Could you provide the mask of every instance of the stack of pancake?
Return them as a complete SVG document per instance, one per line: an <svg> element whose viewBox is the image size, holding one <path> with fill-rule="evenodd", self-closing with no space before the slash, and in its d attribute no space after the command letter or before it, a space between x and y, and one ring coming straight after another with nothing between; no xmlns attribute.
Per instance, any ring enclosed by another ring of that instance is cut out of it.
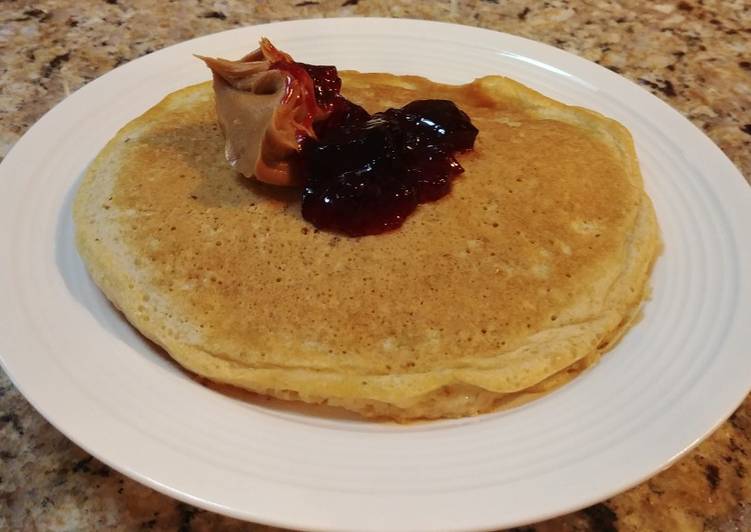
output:
<svg viewBox="0 0 751 532"><path fill-rule="evenodd" d="M631 137L619 123L585 109L563 105L505 77L489 76L462 86L441 85L419 77L343 72L343 95L373 112L427 98L450 99L469 115L479 132L474 150L458 155L465 172L455 180L451 194L434 203L422 204L399 230L356 239L318 230L300 217L299 190L274 188L237 175L226 162L210 82L175 92L118 132L91 165L78 192L74 212L79 249L94 280L134 326L165 349L181 366L209 379L273 397L340 406L365 416L402 420L472 415L532 398L576 376L608 350L633 321L647 292L649 271L660 244L652 203L645 193Z"/></svg>

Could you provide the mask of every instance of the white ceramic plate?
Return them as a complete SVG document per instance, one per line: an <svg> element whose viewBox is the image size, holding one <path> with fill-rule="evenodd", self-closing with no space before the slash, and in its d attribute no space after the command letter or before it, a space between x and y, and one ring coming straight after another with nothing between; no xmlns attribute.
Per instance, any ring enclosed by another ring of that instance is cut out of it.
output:
<svg viewBox="0 0 751 532"><path fill-rule="evenodd" d="M751 189L717 147L675 111L645 91L604 68L554 48L517 37L475 28L408 20L332 19L278 23L224 32L176 45L118 68L73 94L31 128L0 166L0 350L3 365L19 389L51 423L100 460L155 489L201 507L240 518L298 528L378 530L479 529L523 524L583 507L628 488L667 466L708 434L739 404L751 386L751 245ZM654 272L654 295L641 322L598 365L561 390L517 410L460 420L400 427L310 414L269 404L241 401L201 387L140 337L106 301L87 276L72 241L71 201L82 171L116 130L173 90L210 77L193 53L236 57L254 47L263 34L301 61L363 70L421 74L443 82L461 83L492 72L510 76L562 101L594 108L624 123L634 135L648 190L655 203L666 246Z"/></svg>

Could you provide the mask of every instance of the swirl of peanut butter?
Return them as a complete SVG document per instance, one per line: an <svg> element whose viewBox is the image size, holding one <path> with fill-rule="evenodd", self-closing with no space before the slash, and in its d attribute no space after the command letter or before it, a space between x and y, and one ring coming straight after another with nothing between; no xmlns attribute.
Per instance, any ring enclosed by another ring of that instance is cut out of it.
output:
<svg viewBox="0 0 751 532"><path fill-rule="evenodd" d="M275 185L292 186L301 184L292 164L298 151L301 136L314 137L313 122L325 117L329 113L316 103L313 82L309 75L286 54L276 49L269 40L263 38L259 48L236 61L199 56L212 71L217 117L225 137L225 156L230 165L242 175Z"/></svg>

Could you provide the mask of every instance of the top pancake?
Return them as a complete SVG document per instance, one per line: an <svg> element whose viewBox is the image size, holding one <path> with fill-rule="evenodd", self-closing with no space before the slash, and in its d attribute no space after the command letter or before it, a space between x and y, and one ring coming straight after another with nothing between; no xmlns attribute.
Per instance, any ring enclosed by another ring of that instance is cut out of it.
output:
<svg viewBox="0 0 751 532"><path fill-rule="evenodd" d="M308 400L334 399L345 407L348 399L384 402L405 409L421 397L457 383L496 393L523 391L598 350L627 324L641 301L658 239L651 203L645 195L631 138L621 125L588 110L562 105L504 77L486 77L464 86L440 85L418 77L343 72L343 95L372 112L426 98L450 99L469 115L479 132L474 150L458 156L465 169L446 198L420 206L398 231L354 239L317 230L300 217L299 190L268 187L235 174L224 159L222 134L216 123L210 84L201 84L178 91L121 130L90 167L75 201L78 246L93 277L108 296L143 333L165 347L181 364L207 377L264 393L289 392Z"/></svg>

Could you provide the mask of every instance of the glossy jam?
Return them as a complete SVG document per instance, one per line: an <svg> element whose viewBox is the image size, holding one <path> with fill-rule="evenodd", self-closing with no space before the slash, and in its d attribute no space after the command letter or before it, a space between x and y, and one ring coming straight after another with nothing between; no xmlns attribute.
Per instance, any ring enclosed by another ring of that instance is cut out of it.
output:
<svg viewBox="0 0 751 532"><path fill-rule="evenodd" d="M398 228L420 203L434 201L450 193L452 180L464 170L454 157L455 152L472 149L478 132L467 115L452 102L445 100L420 100L411 102L400 109L391 109L372 115L340 95L341 81L335 68L299 64L313 79L317 103L330 110L329 117L314 124L316 139L305 137L301 144L300 170L305 178L302 205L302 216L318 228L354 236L373 235Z"/></svg>
<svg viewBox="0 0 751 532"><path fill-rule="evenodd" d="M315 89L315 95L317 102L321 105L331 105L336 99L340 98L341 80L338 75L336 67L332 66L320 66L301 63L296 63L305 70L312 79Z"/></svg>

